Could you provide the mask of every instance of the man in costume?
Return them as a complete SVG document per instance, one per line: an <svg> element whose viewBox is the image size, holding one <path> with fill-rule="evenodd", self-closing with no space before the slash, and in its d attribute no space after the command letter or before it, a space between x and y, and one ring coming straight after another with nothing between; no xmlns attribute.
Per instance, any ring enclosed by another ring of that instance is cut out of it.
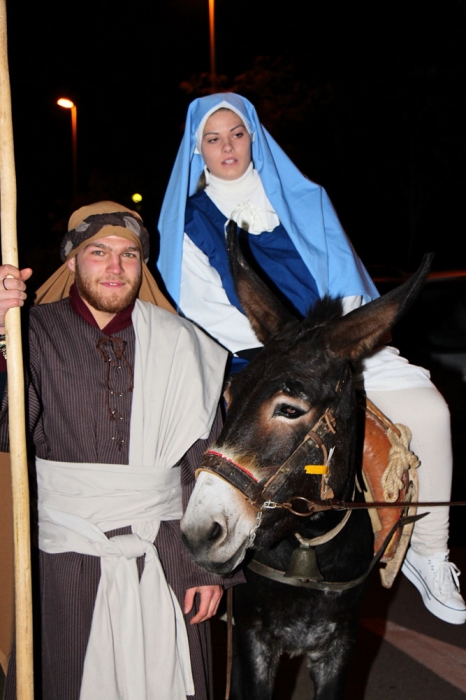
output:
<svg viewBox="0 0 466 700"><path fill-rule="evenodd" d="M205 621L215 613L221 596L223 580L196 567L183 546L178 523L194 482L194 468L210 440L219 431L218 403L221 393L226 352L192 324L176 315L147 269L149 237L138 214L110 201L79 208L71 217L61 248L63 265L39 290L30 314L28 408L29 429L35 446L38 499L41 601L42 691L44 700L85 700L100 697L110 700L184 700L186 696L204 700L211 697L210 642ZM25 283L32 271L0 266L0 335L8 308L25 304ZM7 396L4 390L0 420L0 449L7 451ZM7 678L7 698L15 698L14 662ZM1 368L5 374L7 360L0 336Z"/></svg>

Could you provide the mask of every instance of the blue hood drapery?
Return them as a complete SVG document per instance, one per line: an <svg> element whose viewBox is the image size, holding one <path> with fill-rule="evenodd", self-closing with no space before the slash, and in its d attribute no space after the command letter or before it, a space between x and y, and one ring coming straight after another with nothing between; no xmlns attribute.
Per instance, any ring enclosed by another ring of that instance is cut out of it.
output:
<svg viewBox="0 0 466 700"><path fill-rule="evenodd" d="M211 114L221 107L229 108L240 116L251 135L252 143L252 161L262 181L265 191L279 218L316 282L320 295L329 294L335 297L362 295L366 302L378 296L377 290L343 230L331 203L324 189L307 178L301 173L259 121L255 108L247 99L233 93L220 93L196 99L189 106L186 121L185 132L175 162L164 199L159 220L160 248L158 267L170 296L177 307L179 302L182 252L186 204L187 198L195 193L205 163L196 145L196 132Z"/></svg>

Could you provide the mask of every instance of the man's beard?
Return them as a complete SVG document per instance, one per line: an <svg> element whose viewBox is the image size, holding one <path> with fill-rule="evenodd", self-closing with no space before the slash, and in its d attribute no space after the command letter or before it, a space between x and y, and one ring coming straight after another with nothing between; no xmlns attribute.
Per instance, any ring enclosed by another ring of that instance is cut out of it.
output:
<svg viewBox="0 0 466 700"><path fill-rule="evenodd" d="M76 258L75 269L75 282L80 296L93 308L98 311L110 313L117 313L127 308L136 297L140 287L142 279L142 269L138 276L132 281L125 277L122 278L126 283L126 290L123 296L116 291L113 295L104 292L99 288L99 283L92 279L81 273ZM119 281L121 278L115 277L113 281Z"/></svg>

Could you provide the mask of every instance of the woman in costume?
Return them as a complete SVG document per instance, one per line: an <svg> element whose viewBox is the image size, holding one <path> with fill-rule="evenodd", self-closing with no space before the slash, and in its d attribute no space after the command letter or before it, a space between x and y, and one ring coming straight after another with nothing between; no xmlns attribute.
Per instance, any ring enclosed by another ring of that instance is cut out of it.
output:
<svg viewBox="0 0 466 700"><path fill-rule="evenodd" d="M292 309L303 315L314 302L325 294L342 299L344 314L379 296L368 274L343 230L325 191L302 175L259 121L255 108L248 100L232 93L207 96L193 101L188 110L185 131L163 203L159 224L161 238L159 268L169 294L182 313L202 327L232 353L232 372L248 361L260 345L237 298L229 269L225 240L225 224L232 218L244 232L255 263L278 287ZM449 501L451 492L452 458L449 411L444 399L431 382L427 370L410 364L392 346L386 346L365 361L361 378L366 394L392 421L409 425L413 434L411 448L421 461L419 501ZM416 523L402 571L421 593L425 605L433 614L450 623L461 624L466 621L466 605L460 593L457 567L448 560L449 508L432 508L429 516Z"/></svg>

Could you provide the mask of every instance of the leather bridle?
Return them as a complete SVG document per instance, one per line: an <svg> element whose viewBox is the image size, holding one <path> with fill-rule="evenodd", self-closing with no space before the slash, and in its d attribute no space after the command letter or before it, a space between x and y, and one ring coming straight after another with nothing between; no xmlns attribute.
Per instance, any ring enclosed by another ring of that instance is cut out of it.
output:
<svg viewBox="0 0 466 700"><path fill-rule="evenodd" d="M216 475L223 479L242 494L257 510L279 507L284 507L297 515L310 515L310 511L303 513L294 509L291 503L276 503L274 499L276 495L282 488L298 467L303 465L309 452L316 447L322 451L322 463L318 466L322 475L321 498L333 498L333 492L328 484L329 470L329 453L323 439L330 433L335 434L335 419L332 411L328 408L324 413L307 433L299 445L273 475L266 481L260 481L246 468L215 450L208 450L203 457L202 465L196 472L196 477L199 472L205 471ZM329 509L327 505L316 505L312 512ZM297 496L291 501L299 501L303 497Z"/></svg>
<svg viewBox="0 0 466 700"><path fill-rule="evenodd" d="M248 469L216 450L207 450L202 461L202 465L196 471L196 476L203 471L214 474L226 481L237 490L259 511L270 508L282 507L299 516L308 516L317 511L329 509L329 500L335 497L329 483L329 471L333 448L328 450L324 441L327 436L336 433L336 415L345 389L351 375L350 367L347 363L336 386L337 404L333 409L327 408L314 424L294 451L269 479L260 481ZM305 463L308 455L316 447L322 451L322 462L318 465L307 465L313 474L322 474L320 501L310 501L300 496L296 496L286 503L275 502L275 497L295 471ZM293 503L302 501L312 504L305 513L293 507Z"/></svg>
<svg viewBox="0 0 466 700"><path fill-rule="evenodd" d="M336 387L338 402L333 410L329 408L320 416L295 450L269 479L259 481L250 470L226 456L218 450L206 450L202 460L202 465L195 472L196 477L203 471L214 474L226 481L244 496L259 513L269 509L281 508L301 517L308 517L316 512L330 510L345 510L383 508L400 508L399 502L374 501L369 502L335 499L333 491L329 484L331 463L333 448L328 449L324 441L327 435L336 433L336 414L340 404L344 388L350 376L350 367L346 365ZM307 456L316 447L322 451L322 460L320 465L305 465L309 474L322 474L320 499L311 500L299 495L291 497L288 501L280 502L273 499L296 470L305 464ZM426 501L420 502L410 501L410 505L430 507L466 505L466 501Z"/></svg>

